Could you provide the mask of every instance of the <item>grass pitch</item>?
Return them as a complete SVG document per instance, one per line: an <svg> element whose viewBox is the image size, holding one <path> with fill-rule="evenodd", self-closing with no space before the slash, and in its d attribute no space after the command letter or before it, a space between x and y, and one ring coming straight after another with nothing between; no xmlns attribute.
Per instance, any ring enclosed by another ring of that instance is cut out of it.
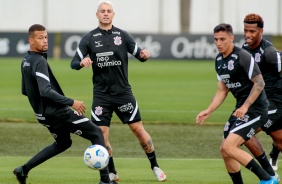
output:
<svg viewBox="0 0 282 184"><path fill-rule="evenodd" d="M150 60L144 63L134 60L129 62L129 80L140 107L142 118L144 123L194 123L197 114L208 106L217 89L216 75L214 69L214 65L212 61L168 61ZM0 76L1 80L0 100L0 121L34 121L36 120L26 97L21 94L21 75L20 68L21 58L0 58L1 68ZM57 60L49 59L48 61L66 96L79 100L84 101L88 109L86 115L90 117L90 111L92 99L92 70L84 68L79 71L70 69L70 60ZM234 101L230 94L225 103L210 117L209 121L215 123L224 123L234 107ZM120 122L115 115L112 121Z"/></svg>
<svg viewBox="0 0 282 184"><path fill-rule="evenodd" d="M231 183L231 180L225 170L222 160L218 159L159 159L159 163L167 175L167 179L166 184L224 184ZM29 174L29 176L27 180L29 184L87 184L91 183L96 184L99 182L99 176L98 172L87 168L82 159L84 157L55 157L32 170ZM148 184L159 183L153 174L146 159L136 158L119 158L115 160L120 180L119 184ZM0 170L1 174L1 183L6 184L15 184L16 180L11 171L20 163L24 163L29 157L0 157L1 166ZM242 167L242 174L245 184L251 184L258 183L259 179L249 171Z"/></svg>
<svg viewBox="0 0 282 184"><path fill-rule="evenodd" d="M213 61L162 61L152 60L144 63L131 61L129 65L129 79L140 107L145 128L152 136L161 168L165 171L168 177L166 183L177 184L221 184L232 183L226 171L218 149L221 141L223 126L235 104L233 97L229 95L224 103L210 118L205 126L195 126L195 117L199 112L207 107L216 91L217 85ZM21 58L0 58L1 65L0 116L0 183L9 184L17 183L11 172L14 168L24 163L32 156L46 146L54 141L46 129L37 123L26 97L21 94L21 79L20 66ZM89 146L89 142L77 136L72 136L73 144L69 150L49 160L30 172L28 182L32 184L69 184L98 183L99 179L98 172L91 170L85 166L82 159L84 150ZM122 125L114 115L110 138L114 151L115 163L121 179L119 183L124 184L138 183L143 184L158 183L149 167L149 163L137 140L126 125ZM48 59L49 63L66 96L84 101L88 108L86 116L90 117L90 111L92 99L92 69L84 69L77 71L70 69L70 60L56 60ZM242 168L243 177L246 184L258 183L258 179L248 170ZM271 139L261 132L258 136L268 154L271 148ZM278 174L282 175L279 169Z"/></svg>

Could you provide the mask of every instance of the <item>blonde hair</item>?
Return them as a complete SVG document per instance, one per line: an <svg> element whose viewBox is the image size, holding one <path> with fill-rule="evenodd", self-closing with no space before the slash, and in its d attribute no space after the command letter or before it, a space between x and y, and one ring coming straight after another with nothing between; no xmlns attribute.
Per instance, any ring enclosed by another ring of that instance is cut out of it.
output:
<svg viewBox="0 0 282 184"><path fill-rule="evenodd" d="M113 7L114 9L113 4L111 1L107 0L103 0L99 1L97 9L97 13L99 10L99 8L101 4L107 4L111 6L112 6L112 9Z"/></svg>

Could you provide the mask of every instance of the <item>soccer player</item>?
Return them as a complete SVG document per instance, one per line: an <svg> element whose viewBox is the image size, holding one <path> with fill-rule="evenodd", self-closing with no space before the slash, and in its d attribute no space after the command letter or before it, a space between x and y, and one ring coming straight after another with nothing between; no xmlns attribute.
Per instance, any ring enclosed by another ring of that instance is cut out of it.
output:
<svg viewBox="0 0 282 184"><path fill-rule="evenodd" d="M215 69L217 73L218 85L217 91L208 108L202 111L196 116L196 124L203 124L206 119L223 103L229 92L236 98L236 107L224 127L224 135L220 149L222 157L225 163L226 168L234 184L243 184L243 181L241 177L233 177L237 175L241 175L240 168L240 164L244 166L255 174L260 180L260 184L276 184L279 182L274 178L272 177L254 160L250 154L240 148L240 145L253 136L255 132L266 120L267 116L268 104L264 89L264 82L258 66L250 54L246 51L238 47L233 44L234 38L233 31L231 25L225 23L217 25L214 29L214 42L219 52L215 60Z"/></svg>
<svg viewBox="0 0 282 184"><path fill-rule="evenodd" d="M244 49L251 53L259 67L263 76L265 83L265 90L268 100L270 104L268 112L268 119L262 127L261 126L262 130L266 132L266 134L270 135L273 140L275 146L281 151L282 149L282 96L281 57L278 51L274 48L273 44L266 40L262 36L263 34L264 22L261 16L257 14L252 13L245 16L244 21L244 35L246 42L243 46L243 50ZM277 151L273 150L273 152L269 155L273 157L270 159L271 165L269 164L264 151L260 147L254 137L245 143L246 147L257 157L265 159L258 159L262 166L267 168L264 170L269 171L272 165L275 170L275 161L277 161L278 156Z"/></svg>
<svg viewBox="0 0 282 184"><path fill-rule="evenodd" d="M92 121L102 129L106 145L110 154L109 167L110 176L111 180L119 180L114 164L114 163L111 145L108 138L109 137L110 125L113 112L115 112L123 124L127 124L139 141L150 162L151 168L158 181L166 181L166 175L160 168L157 162L155 151L151 136L146 131L142 123L138 104L134 96L128 80L128 53L132 55L140 61L143 62L150 58L150 54L147 50L143 50L139 47L130 34L123 30L113 26L112 21L115 14L113 7L112 2L108 1L100 1L97 9L96 16L99 22L99 26L83 36L79 44L76 52L71 62L71 68L78 70L92 66L93 76L93 98L91 116Z"/></svg>
<svg viewBox="0 0 282 184"><path fill-rule="evenodd" d="M55 140L54 143L46 147L34 156L25 164L14 169L13 172L20 184L26 184L26 179L30 170L49 159L69 148L72 143L70 133L78 135L88 140L93 144L105 145L101 129L83 115L87 109L83 103L83 102L69 98L65 96L50 67L47 62L48 38L47 32L44 26L38 24L34 24L28 29L29 37L30 49L23 59L21 64L22 80L22 94L27 96L39 123L46 127ZM115 184L115 181L111 182L109 178L109 172L107 167L100 171L100 180L99 184Z"/></svg>

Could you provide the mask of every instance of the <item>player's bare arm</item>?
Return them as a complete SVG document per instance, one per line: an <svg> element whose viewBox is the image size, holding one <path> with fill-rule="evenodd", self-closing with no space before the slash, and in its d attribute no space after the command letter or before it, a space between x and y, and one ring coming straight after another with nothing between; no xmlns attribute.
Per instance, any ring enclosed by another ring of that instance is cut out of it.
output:
<svg viewBox="0 0 282 184"><path fill-rule="evenodd" d="M80 66L83 67L87 68L91 66L93 62L89 57L84 58L80 63Z"/></svg>
<svg viewBox="0 0 282 184"><path fill-rule="evenodd" d="M218 89L211 103L207 109L200 112L196 118L196 123L202 125L206 119L210 116L212 112L216 110L223 102L228 94L229 90L226 86L222 81L218 81Z"/></svg>
<svg viewBox="0 0 282 184"><path fill-rule="evenodd" d="M260 74L258 75L257 75L251 79L254 84L250 93L248 97L242 106L236 110L233 114L234 116L239 118L243 118L245 114L248 110L249 108L254 102L260 94L264 88L265 84L265 83L261 74Z"/></svg>

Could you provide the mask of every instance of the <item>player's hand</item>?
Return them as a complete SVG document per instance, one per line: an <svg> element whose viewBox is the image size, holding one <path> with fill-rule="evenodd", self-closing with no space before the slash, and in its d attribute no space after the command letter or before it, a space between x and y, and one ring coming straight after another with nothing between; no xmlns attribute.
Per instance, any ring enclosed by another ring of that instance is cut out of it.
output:
<svg viewBox="0 0 282 184"><path fill-rule="evenodd" d="M140 53L140 57L145 60L146 60L150 58L150 54L148 50L144 49L145 50L141 50Z"/></svg>
<svg viewBox="0 0 282 184"><path fill-rule="evenodd" d="M85 102L81 101L74 100L74 102L72 106L71 107L81 115L85 113L86 112L86 108L84 104L83 103Z"/></svg>
<svg viewBox="0 0 282 184"><path fill-rule="evenodd" d="M241 119L242 121L244 117L248 110L248 108L246 108L243 106L239 107L241 108L236 109L234 113L233 112L233 116L234 116Z"/></svg>
<svg viewBox="0 0 282 184"><path fill-rule="evenodd" d="M197 115L196 120L196 124L198 124L202 125L207 118L211 115L211 112L207 111L209 110L205 110L201 112Z"/></svg>
<svg viewBox="0 0 282 184"><path fill-rule="evenodd" d="M86 67L87 68L91 66L93 62L89 57L84 58L80 63L81 68L82 67Z"/></svg>

